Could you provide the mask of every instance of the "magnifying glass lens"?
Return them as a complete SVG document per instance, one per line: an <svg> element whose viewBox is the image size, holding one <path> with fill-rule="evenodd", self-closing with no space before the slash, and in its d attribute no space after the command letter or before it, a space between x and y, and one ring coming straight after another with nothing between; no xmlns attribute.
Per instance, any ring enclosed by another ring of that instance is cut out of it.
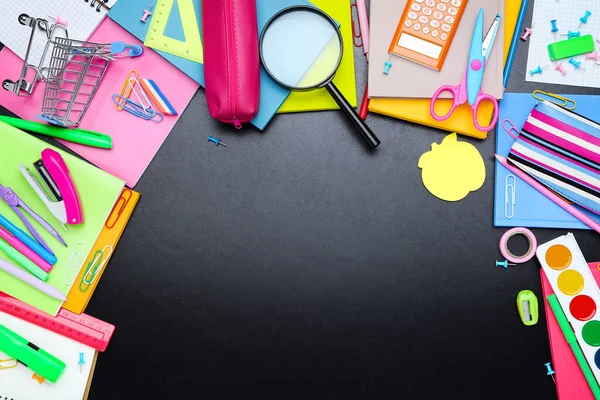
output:
<svg viewBox="0 0 600 400"><path fill-rule="evenodd" d="M342 47L336 26L329 20L317 13L304 10L300 10L283 14L273 21L265 31L262 43L262 57L263 63L271 76L287 87L298 90L305 90L319 86L327 82L334 74L340 62L342 51Z"/></svg>

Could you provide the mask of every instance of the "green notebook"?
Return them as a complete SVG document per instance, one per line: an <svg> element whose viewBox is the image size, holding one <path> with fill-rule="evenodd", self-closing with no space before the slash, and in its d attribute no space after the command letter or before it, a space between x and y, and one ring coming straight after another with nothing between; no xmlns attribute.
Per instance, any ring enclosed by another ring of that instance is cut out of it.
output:
<svg viewBox="0 0 600 400"><path fill-rule="evenodd" d="M82 242L84 250L80 260L80 264L85 261L123 189L125 182L117 178L16 128L0 122L0 185L11 187L23 201L57 230L69 245L66 248L24 211L24 214L56 254L58 260L50 273L48 283L66 295L73 284L67 284L66 273L70 281L76 274L73 269L69 271L69 261L77 243ZM25 165L35 174L34 162L41 158L41 152L47 148L52 148L61 154L69 170L78 192L83 212L83 225L66 225L68 231L65 231L29 185L19 170L19 164ZM55 300L0 270L0 290L52 315L56 315L62 304L60 300ZM0 213L28 234L26 226L17 215L4 201L0 201ZM12 262L4 252L0 251L0 258ZM78 268L73 261L71 268Z"/></svg>

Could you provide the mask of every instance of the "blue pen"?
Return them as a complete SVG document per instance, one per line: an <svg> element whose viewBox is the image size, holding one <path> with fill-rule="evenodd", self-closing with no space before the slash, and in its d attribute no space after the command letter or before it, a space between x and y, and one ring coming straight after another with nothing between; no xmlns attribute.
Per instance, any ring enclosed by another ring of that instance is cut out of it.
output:
<svg viewBox="0 0 600 400"><path fill-rule="evenodd" d="M510 74L518 43L528 5L528 0L522 0L522 2L517 21L516 26L514 31L505 66L503 78L503 84L504 88L506 88Z"/></svg>
<svg viewBox="0 0 600 400"><path fill-rule="evenodd" d="M43 259L51 265L55 265L57 261L57 257L48 251L26 233L12 223L1 214L0 215L0 225L8 231L19 240L37 254Z"/></svg>

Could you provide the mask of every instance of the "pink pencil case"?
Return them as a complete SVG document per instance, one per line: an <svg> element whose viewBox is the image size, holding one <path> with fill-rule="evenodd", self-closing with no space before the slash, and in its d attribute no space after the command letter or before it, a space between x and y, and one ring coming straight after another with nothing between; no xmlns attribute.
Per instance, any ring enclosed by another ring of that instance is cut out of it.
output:
<svg viewBox="0 0 600 400"><path fill-rule="evenodd" d="M241 128L242 124L250 121L258 114L260 102L260 66L256 1L240 0L211 0L202 2L202 13L205 85L208 106L211 116L222 122L233 124L237 129Z"/></svg>

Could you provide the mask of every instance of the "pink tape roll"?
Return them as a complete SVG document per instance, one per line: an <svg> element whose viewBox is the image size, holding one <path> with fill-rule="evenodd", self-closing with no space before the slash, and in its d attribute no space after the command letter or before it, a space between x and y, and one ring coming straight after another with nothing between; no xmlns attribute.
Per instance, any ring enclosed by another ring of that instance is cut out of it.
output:
<svg viewBox="0 0 600 400"><path fill-rule="evenodd" d="M535 235L529 230L525 228L521 227L516 227L518 228L513 228L504 233L500 240L499 245L500 251L503 257L507 260L514 263L523 263L529 261L534 255L537 248L537 241ZM509 239L517 235L521 235L525 236L528 241L529 245L527 252L521 256L517 256L511 253L508 247L508 243Z"/></svg>

